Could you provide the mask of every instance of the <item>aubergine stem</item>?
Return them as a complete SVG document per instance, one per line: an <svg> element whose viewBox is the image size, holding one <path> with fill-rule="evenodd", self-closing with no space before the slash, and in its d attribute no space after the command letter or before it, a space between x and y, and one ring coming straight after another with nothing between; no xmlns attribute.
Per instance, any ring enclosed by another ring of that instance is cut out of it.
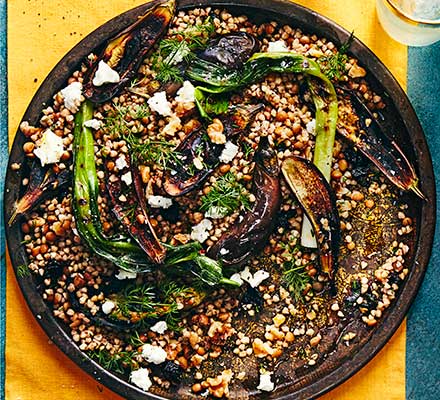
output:
<svg viewBox="0 0 440 400"><path fill-rule="evenodd" d="M353 145L378 168L381 173L394 185L398 188L404 191L412 191L421 199L426 200L426 198L418 187L418 178L414 168L398 145L384 133L388 130L378 120L355 92L349 90L350 102L359 119L357 129L344 126L342 120L338 126L338 133ZM367 119L371 121L368 125L366 122Z"/></svg>
<svg viewBox="0 0 440 400"><path fill-rule="evenodd" d="M74 140L74 167L73 190L73 212L78 233L91 250L125 270L140 272L150 270L150 265L143 251L136 245L123 240L113 241L104 237L101 226L97 200L99 192L95 161L94 141L91 129L84 126L84 122L93 118L93 105L87 100L81 106L75 117Z"/></svg>
<svg viewBox="0 0 440 400"><path fill-rule="evenodd" d="M84 96L96 103L101 103L110 99L119 93L132 79L137 73L140 65L144 58L152 49L157 40L163 35L174 16L175 8L175 0L170 0L161 3L150 9L134 23L125 29L113 38L109 40L104 50L89 69L84 79ZM114 83L106 83L101 86L96 86L92 83L100 61L107 63L110 67L118 72L120 78L118 82Z"/></svg>
<svg viewBox="0 0 440 400"><path fill-rule="evenodd" d="M340 226L336 203L333 193L326 179L316 166L306 159L295 156L291 156L283 161L281 168L283 175L307 216L311 222L317 239L321 268L332 280L336 271L337 259L340 237Z"/></svg>
<svg viewBox="0 0 440 400"><path fill-rule="evenodd" d="M267 137L261 137L259 145L254 157L255 163L252 192L256 199L251 210L245 213L241 222L234 225L230 231L223 234L220 238L209 250L207 255L215 259L221 259L224 265L231 266L237 266L241 265L248 260L251 256L259 251L265 246L272 231L273 226L281 201L281 192L279 178L279 168L276 153L270 146Z"/></svg>
<svg viewBox="0 0 440 400"><path fill-rule="evenodd" d="M13 212L7 224L11 226L19 215L23 214L30 210L42 201L49 195L53 195L62 188L66 186L71 180L71 174L69 169L65 169L56 174L52 167L46 168L41 167L36 161L31 166L29 181L25 194L15 203Z"/></svg>

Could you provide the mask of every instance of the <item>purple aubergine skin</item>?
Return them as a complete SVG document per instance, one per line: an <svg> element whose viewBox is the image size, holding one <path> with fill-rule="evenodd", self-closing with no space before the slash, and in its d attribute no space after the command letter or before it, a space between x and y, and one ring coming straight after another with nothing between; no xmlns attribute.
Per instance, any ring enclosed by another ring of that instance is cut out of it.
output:
<svg viewBox="0 0 440 400"><path fill-rule="evenodd" d="M254 156L255 164L252 192L256 199L251 210L247 211L240 222L233 227L231 231L227 232L221 236L218 242L209 249L208 256L215 259L221 259L223 264L227 266L239 266L246 262L249 258L262 250L267 243L269 237L272 232L281 203L281 193L278 162L275 150L270 147L267 137L261 137L259 146Z"/></svg>
<svg viewBox="0 0 440 400"><path fill-rule="evenodd" d="M161 4L150 10L143 16L133 24L108 41L107 45L99 56L89 69L84 79L83 92L86 98L95 103L101 103L109 100L122 91L124 88L136 75L140 65L146 56L152 49L154 45L165 32L175 13L175 0L169 0L168 2ZM120 58L115 66L110 65L113 69L119 73L120 79L118 83L107 83L100 86L94 86L93 80L100 61L109 62L115 54L121 52Z"/></svg>

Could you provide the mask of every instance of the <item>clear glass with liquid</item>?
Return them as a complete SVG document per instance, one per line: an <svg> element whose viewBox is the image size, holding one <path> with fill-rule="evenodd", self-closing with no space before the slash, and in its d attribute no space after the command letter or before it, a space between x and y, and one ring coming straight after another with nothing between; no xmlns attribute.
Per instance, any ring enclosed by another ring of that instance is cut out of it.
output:
<svg viewBox="0 0 440 400"><path fill-rule="evenodd" d="M440 0L376 0L377 12L380 22L386 32L395 40L408 45L415 46L425 46L436 42L440 40Z"/></svg>

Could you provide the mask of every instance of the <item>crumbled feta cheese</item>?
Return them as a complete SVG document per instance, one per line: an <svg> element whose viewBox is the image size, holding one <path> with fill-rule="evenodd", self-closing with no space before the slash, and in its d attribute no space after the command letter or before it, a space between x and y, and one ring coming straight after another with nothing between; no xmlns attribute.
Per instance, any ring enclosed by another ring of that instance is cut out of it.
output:
<svg viewBox="0 0 440 400"><path fill-rule="evenodd" d="M238 153L239 147L233 143L229 141L227 141L223 150L219 158L220 162L224 163L228 163L232 161Z"/></svg>
<svg viewBox="0 0 440 400"><path fill-rule="evenodd" d="M171 116L172 114L171 106L166 97L166 92L164 91L160 91L162 92L156 92L147 102L151 110L163 116Z"/></svg>
<svg viewBox="0 0 440 400"><path fill-rule="evenodd" d="M271 372L266 372L266 371L260 374L260 381L258 387L257 385L257 389L269 392L274 390L274 384L271 380Z"/></svg>
<svg viewBox="0 0 440 400"><path fill-rule="evenodd" d="M83 125L86 127L89 127L95 130L101 129L100 128L102 124L103 123L99 120L95 119L90 119L92 120L85 121Z"/></svg>
<svg viewBox="0 0 440 400"><path fill-rule="evenodd" d="M148 197L148 203L151 207L156 208L162 208L166 209L169 208L172 204L172 200L169 198L162 196L157 196L153 195Z"/></svg>
<svg viewBox="0 0 440 400"><path fill-rule="evenodd" d="M225 217L227 213L228 210L224 207L216 206L211 206L205 213L205 218L219 219Z"/></svg>
<svg viewBox="0 0 440 400"><path fill-rule="evenodd" d="M315 134L316 128L316 121L317 120L313 119L311 121L306 124L306 128L307 132L311 134Z"/></svg>
<svg viewBox="0 0 440 400"><path fill-rule="evenodd" d="M152 384L152 383L149 377L149 372L147 368L141 368L139 369L131 372L130 377L130 381L134 384L140 388L145 391L148 391Z"/></svg>
<svg viewBox="0 0 440 400"><path fill-rule="evenodd" d="M192 239L201 243L202 243L208 239L209 235L209 230L211 230L213 226L211 221L210 220L205 218L198 224L192 227L191 235L191 239Z"/></svg>
<svg viewBox="0 0 440 400"><path fill-rule="evenodd" d="M132 184L132 176L130 171L127 172L121 176L121 180L128 186Z"/></svg>
<svg viewBox="0 0 440 400"><path fill-rule="evenodd" d="M116 275L114 276L119 280L132 279L136 279L137 275L137 273L135 272L131 272L123 270L119 270L119 273Z"/></svg>
<svg viewBox="0 0 440 400"><path fill-rule="evenodd" d="M180 118L173 114L170 119L166 126L163 128L162 133L169 136L174 136L177 131L182 127Z"/></svg>
<svg viewBox="0 0 440 400"><path fill-rule="evenodd" d="M284 40L280 40L273 42L269 42L267 50L267 52L288 52L289 50Z"/></svg>
<svg viewBox="0 0 440 400"><path fill-rule="evenodd" d="M115 303L109 300L106 300L102 305L101 307L103 312L106 314L110 314L111 312L115 307L116 306Z"/></svg>
<svg viewBox="0 0 440 400"><path fill-rule="evenodd" d="M120 81L120 77L117 71L113 70L108 64L101 60L98 65L98 68L92 81L93 85L96 86L101 86L106 83L116 83Z"/></svg>
<svg viewBox="0 0 440 400"><path fill-rule="evenodd" d="M158 321L156 324L151 327L150 326L150 330L154 332L159 334L163 334L168 328L166 321Z"/></svg>
<svg viewBox="0 0 440 400"><path fill-rule="evenodd" d="M225 255L229 253L229 250L228 250L224 248L220 249L220 255Z"/></svg>
<svg viewBox="0 0 440 400"><path fill-rule="evenodd" d="M127 161L125 156L122 155L116 159L115 164L116 168L119 170L121 170L127 167L128 167Z"/></svg>
<svg viewBox="0 0 440 400"><path fill-rule="evenodd" d="M177 95L175 99L177 102L182 103L191 103L195 102L195 88L190 81L184 81L182 87L177 91Z"/></svg>
<svg viewBox="0 0 440 400"><path fill-rule="evenodd" d="M244 280L245 281L249 283L251 287L258 287L262 282L268 278L269 278L270 274L266 271L264 270L260 270L256 271L252 276L252 274L247 266L244 270L238 273L233 275L230 279L234 280L242 284ZM234 276L237 275L239 276Z"/></svg>
<svg viewBox="0 0 440 400"><path fill-rule="evenodd" d="M150 344L146 344L142 346L142 356L144 357L146 361L150 363L159 364L163 363L166 359L167 355L166 351L159 346L155 346Z"/></svg>
<svg viewBox="0 0 440 400"><path fill-rule="evenodd" d="M64 104L66 108L70 111L74 113L78 111L78 107L81 103L82 89L82 84L79 82L73 82L65 88L61 90L61 94L64 99Z"/></svg>
<svg viewBox="0 0 440 400"><path fill-rule="evenodd" d="M60 161L62 155L64 151L63 144L63 139L55 134L52 130L48 129L43 133L41 140L34 151L35 156L39 158L42 166Z"/></svg>

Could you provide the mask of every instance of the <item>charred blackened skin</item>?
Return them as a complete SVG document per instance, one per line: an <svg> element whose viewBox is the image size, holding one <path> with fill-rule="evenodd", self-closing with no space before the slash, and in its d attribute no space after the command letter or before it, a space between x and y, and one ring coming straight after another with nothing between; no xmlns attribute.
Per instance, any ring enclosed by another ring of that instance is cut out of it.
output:
<svg viewBox="0 0 440 400"><path fill-rule="evenodd" d="M11 226L18 216L27 212L50 196L53 197L57 192L71 183L71 173L68 168L62 170L58 173L55 172L52 166L43 168L38 162L32 162L31 169L27 190L20 200L18 200L14 206L14 210L8 222Z"/></svg>
<svg viewBox="0 0 440 400"><path fill-rule="evenodd" d="M394 141L385 134L386 129L380 121L376 118L356 92L340 88L346 93L346 98L350 103L359 118L356 131L350 126L344 126L343 121L340 121L337 128L338 133L353 145L366 157L398 188L405 191L411 190L419 197L426 200L425 196L418 187L418 178L413 167L400 148ZM365 122L369 119L369 123Z"/></svg>
<svg viewBox="0 0 440 400"><path fill-rule="evenodd" d="M218 64L233 68L240 68L253 54L259 50L260 46L258 41L255 37L244 32L237 32L222 36L216 39L211 40L205 50L198 55L203 59Z"/></svg>
<svg viewBox="0 0 440 400"><path fill-rule="evenodd" d="M283 175L313 226L318 245L321 268L332 280L336 271L340 237L340 224L334 195L328 183L323 175L316 166L306 159L296 156L291 156L283 161L281 168Z"/></svg>
<svg viewBox="0 0 440 400"><path fill-rule="evenodd" d="M89 69L84 79L84 94L87 98L96 103L101 103L110 99L120 92L132 79L136 74L142 61L152 48L159 38L163 35L174 15L175 5L175 0L170 0L148 11L145 15L140 17L136 22L124 30L115 37L109 40L104 50ZM101 86L96 86L92 83L100 61L104 61L113 69L119 73L120 79L118 83L106 83Z"/></svg>
<svg viewBox="0 0 440 400"><path fill-rule="evenodd" d="M142 191L141 179L137 167L132 164L126 156L126 166L120 173L117 180L106 179L107 188L113 207L113 211L118 219L155 264L160 264L163 262L166 253L165 249L160 242L149 220ZM121 176L129 172L135 185L128 185L121 180Z"/></svg>
<svg viewBox="0 0 440 400"><path fill-rule="evenodd" d="M164 183L164 190L171 196L180 196L189 192L197 187L204 182L207 177L212 173L219 163L219 158L224 148L224 145L218 145L211 142L207 136L204 129L199 128L188 135L176 149L181 156L181 163L172 165L171 168L172 172L167 172ZM217 117L222 121L224 128L224 133L228 140L233 140L237 138L243 133L253 120L254 116L264 107L261 103L256 105L246 105L234 106L224 115ZM197 158L202 161L203 165L202 169L195 168L194 161Z"/></svg>
<svg viewBox="0 0 440 400"><path fill-rule="evenodd" d="M237 266L241 265L264 247L272 231L281 202L281 192L279 178L279 168L276 153L270 146L267 137L261 137L259 146L254 156L255 166L253 177L253 185L252 192L256 199L251 210L245 213L241 221L235 225L231 231L224 234L214 246L209 249L208 254L211 258L221 259L224 265L229 266Z"/></svg>

